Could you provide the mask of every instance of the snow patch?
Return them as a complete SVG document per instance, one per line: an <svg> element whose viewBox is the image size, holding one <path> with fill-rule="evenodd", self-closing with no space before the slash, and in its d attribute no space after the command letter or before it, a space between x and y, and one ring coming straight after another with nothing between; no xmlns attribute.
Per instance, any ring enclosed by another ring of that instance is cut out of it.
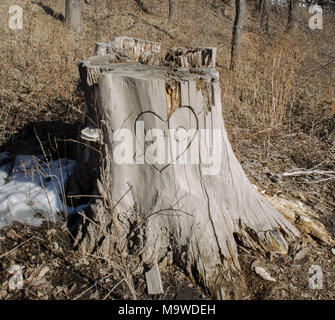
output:
<svg viewBox="0 0 335 320"><path fill-rule="evenodd" d="M55 222L60 221L57 213L62 212L68 213L68 209L64 201L64 186L68 178L72 174L76 161L65 158L50 162L42 161L43 156L20 155L15 158L14 162L8 162L0 167L0 228L11 224L15 221L35 226L41 226L43 221ZM10 157L8 153L0 153L0 164ZM76 211L72 209L71 212Z"/></svg>

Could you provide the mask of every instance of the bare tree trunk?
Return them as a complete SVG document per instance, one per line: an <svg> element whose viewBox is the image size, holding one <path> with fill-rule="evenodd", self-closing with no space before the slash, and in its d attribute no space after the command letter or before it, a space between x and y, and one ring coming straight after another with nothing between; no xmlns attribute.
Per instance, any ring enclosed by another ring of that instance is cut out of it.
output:
<svg viewBox="0 0 335 320"><path fill-rule="evenodd" d="M299 10L298 4L298 0L290 0L289 3L288 23L287 27L288 29L288 31L297 29L296 28L297 26L298 8Z"/></svg>
<svg viewBox="0 0 335 320"><path fill-rule="evenodd" d="M81 152L78 156L79 163L95 157L96 162L87 166L87 172L100 172L99 179L85 185L92 186L97 182L97 189L101 199L92 204L89 220L84 218L76 239L82 250L109 257L117 250L123 257L123 265L130 265L136 261L147 266L167 260L180 265L193 280L199 282L216 298L238 298L236 287L243 285L238 256L238 245L265 253L274 252L285 254L288 250L288 243L300 235L298 231L260 195L249 181L233 152L223 123L220 86L215 64L215 48L172 49L160 66L132 64L111 64L114 49L114 62L125 62L117 50L124 47L135 62L144 60L141 56L159 55L157 43L127 38L119 38L112 44L99 44L95 51L101 54L79 64L79 70L88 98L88 116L82 127L92 126L92 118L102 133L100 142L95 142L94 148L83 149L91 155L85 158ZM205 141L192 135L179 141L189 141L178 153L173 155L163 163L148 161L147 153L152 146L144 136L149 137L150 129L158 129L162 132L161 141L167 150L173 150L168 130L173 128L193 129L195 133L210 132ZM122 127L133 138L124 150L135 163L119 163L115 157L122 144L119 131ZM206 161L201 149L214 153L213 161ZM188 157L185 162L178 161L184 154L194 156L198 163L192 163ZM208 170L214 162L219 166L210 175ZM136 276L144 270L137 267L130 272ZM99 155L94 149L100 149Z"/></svg>
<svg viewBox="0 0 335 320"><path fill-rule="evenodd" d="M174 22L177 18L178 8L177 9L178 5L177 0L169 0L169 20L170 22Z"/></svg>
<svg viewBox="0 0 335 320"><path fill-rule="evenodd" d="M235 0L235 7L236 11L233 29L232 38L231 59L230 70L235 70L238 63L239 57L239 52L241 47L244 22L245 15L246 9L245 0Z"/></svg>
<svg viewBox="0 0 335 320"><path fill-rule="evenodd" d="M271 0L261 0L260 3L260 27L261 31L267 34L269 34L269 16L271 9Z"/></svg>
<svg viewBox="0 0 335 320"><path fill-rule="evenodd" d="M66 0L65 7L65 19L66 23L71 30L77 33L81 33L81 17L80 0Z"/></svg>

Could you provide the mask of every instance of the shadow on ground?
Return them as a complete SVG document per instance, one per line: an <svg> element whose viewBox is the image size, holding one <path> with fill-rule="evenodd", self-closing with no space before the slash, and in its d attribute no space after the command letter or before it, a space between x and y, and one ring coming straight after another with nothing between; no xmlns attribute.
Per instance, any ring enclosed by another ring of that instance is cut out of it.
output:
<svg viewBox="0 0 335 320"><path fill-rule="evenodd" d="M53 9L48 6L42 4L40 0L39 2L35 2L33 3L41 7L45 12L47 14L58 20L62 21L63 23L65 20L64 15L61 13L56 13Z"/></svg>
<svg viewBox="0 0 335 320"><path fill-rule="evenodd" d="M56 159L63 157L74 159L76 150L77 143L69 140L77 140L77 132L78 124L67 124L60 121L48 122L50 121L44 121L36 123L31 123L22 128L19 132L13 135L10 140L0 146L0 152L9 152L14 157L19 154L29 154L34 155L41 154L45 154L49 160Z"/></svg>

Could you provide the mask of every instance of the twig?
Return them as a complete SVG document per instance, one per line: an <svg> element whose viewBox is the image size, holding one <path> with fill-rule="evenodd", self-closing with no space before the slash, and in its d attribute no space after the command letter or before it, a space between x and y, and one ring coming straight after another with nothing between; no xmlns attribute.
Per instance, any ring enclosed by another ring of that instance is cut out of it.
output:
<svg viewBox="0 0 335 320"><path fill-rule="evenodd" d="M113 291L126 279L123 279L119 281L108 293L103 299L104 300L106 300Z"/></svg>
<svg viewBox="0 0 335 320"><path fill-rule="evenodd" d="M105 279L111 275L111 273L108 274L102 278L101 278L95 282L92 286L86 289L81 293L74 298L73 300L77 300L78 299L88 292L90 290L97 285L97 283Z"/></svg>
<svg viewBox="0 0 335 320"><path fill-rule="evenodd" d="M194 216L193 215L187 212L180 209L176 209L172 207L170 208L162 209L151 213L144 218L147 219L154 215L159 215L163 213L163 212L170 211L174 211L183 213L190 216Z"/></svg>
<svg viewBox="0 0 335 320"><path fill-rule="evenodd" d="M276 125L272 127L267 128L263 130L257 132L250 135L250 137L260 134L265 132L270 131L277 128L277 127L281 125L279 124Z"/></svg>
<svg viewBox="0 0 335 320"><path fill-rule="evenodd" d="M5 253L0 256L0 260L1 259L17 249L25 244L34 238L34 236L32 236L32 237L28 239L22 243L18 245L12 249Z"/></svg>
<svg viewBox="0 0 335 320"><path fill-rule="evenodd" d="M152 27L156 29L172 39L174 39L173 35L171 34L167 31L156 25L152 24L141 18L131 13L129 13L127 14L136 19L138 19L139 22L143 22L142 23Z"/></svg>
<svg viewBox="0 0 335 320"><path fill-rule="evenodd" d="M84 197L99 198L103 198L103 196L99 195L68 195L67 198L80 198Z"/></svg>
<svg viewBox="0 0 335 320"><path fill-rule="evenodd" d="M113 207L112 209L115 209L116 207L126 195L133 187L134 186L130 186L129 188L124 194L117 202Z"/></svg>
<svg viewBox="0 0 335 320"><path fill-rule="evenodd" d="M285 172L281 174L280 175L284 177L296 176L303 175L312 175L316 174L325 175L334 175L335 173L335 171L331 171L317 170L303 170L301 171Z"/></svg>

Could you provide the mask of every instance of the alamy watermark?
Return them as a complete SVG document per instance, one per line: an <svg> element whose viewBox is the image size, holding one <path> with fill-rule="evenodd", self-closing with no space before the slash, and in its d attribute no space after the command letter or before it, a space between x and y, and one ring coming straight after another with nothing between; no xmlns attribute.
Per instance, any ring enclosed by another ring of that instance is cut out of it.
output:
<svg viewBox="0 0 335 320"><path fill-rule="evenodd" d="M151 165L157 170L161 172L171 165L181 164L182 165L186 164L199 165L202 175L216 175L220 173L221 169L221 150L223 137L223 133L222 129L196 129L192 128L187 130L182 127L164 130L156 128L153 128L145 132L143 121L137 121L135 128L135 135L131 130L124 128L119 129L114 132L113 139L115 146L113 152L113 161L117 164L135 164L139 165L147 163Z"/></svg>
<svg viewBox="0 0 335 320"><path fill-rule="evenodd" d="M313 30L318 29L323 29L323 10L321 6L317 5L313 5L309 7L309 13L312 14L312 17L310 17L309 22L309 28Z"/></svg>
<svg viewBox="0 0 335 320"><path fill-rule="evenodd" d="M23 29L23 11L21 7L17 5L11 5L9 9L10 19L9 17L8 25L11 30L18 30Z"/></svg>
<svg viewBox="0 0 335 320"><path fill-rule="evenodd" d="M12 265L8 270L9 274L13 275L10 277L8 284L10 290L17 290L15 289L22 290L24 286L24 284L23 271L21 266L19 265Z"/></svg>
<svg viewBox="0 0 335 320"><path fill-rule="evenodd" d="M9 9L9 13L10 17L9 18L8 25L11 30L19 30L23 29L23 8L18 5L12 5ZM309 13L313 15L310 17L308 25L310 29L314 30L317 29L323 29L323 10L321 6L317 5L311 5L309 8Z"/></svg>
<svg viewBox="0 0 335 320"><path fill-rule="evenodd" d="M323 288L323 271L320 265L312 265L309 269L309 274L311 275L308 282L309 286L309 288L314 290Z"/></svg>

